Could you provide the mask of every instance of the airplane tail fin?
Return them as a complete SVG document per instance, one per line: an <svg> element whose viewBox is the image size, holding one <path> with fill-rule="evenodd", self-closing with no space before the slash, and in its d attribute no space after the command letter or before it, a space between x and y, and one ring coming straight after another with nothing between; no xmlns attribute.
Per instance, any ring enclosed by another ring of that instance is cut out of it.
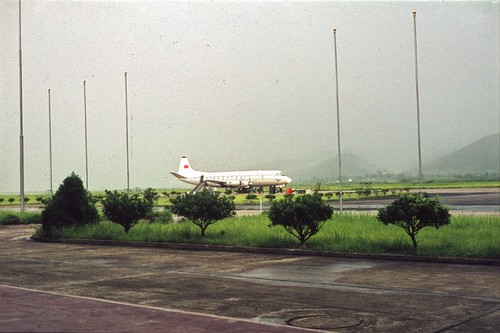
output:
<svg viewBox="0 0 500 333"><path fill-rule="evenodd" d="M178 171L177 173L183 176L188 177L197 176L200 174L192 168L188 159L186 156L182 156L180 161Z"/></svg>

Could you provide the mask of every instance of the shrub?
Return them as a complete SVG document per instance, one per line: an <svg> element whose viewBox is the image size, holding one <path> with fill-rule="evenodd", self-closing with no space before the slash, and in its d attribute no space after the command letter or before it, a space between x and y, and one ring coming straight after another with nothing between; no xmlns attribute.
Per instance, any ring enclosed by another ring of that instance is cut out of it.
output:
<svg viewBox="0 0 500 333"><path fill-rule="evenodd" d="M61 227L88 224L98 222L98 214L96 209L89 198L88 192L84 189L82 180L74 173L73 173L65 179L58 189L54 196L48 199L42 212L42 228L46 236L51 236L54 230Z"/></svg>
<svg viewBox="0 0 500 333"><path fill-rule="evenodd" d="M160 223L164 223L164 224L173 222L173 218L171 210L169 208L165 207L162 211L156 212L157 216L156 222Z"/></svg>
<svg viewBox="0 0 500 333"><path fill-rule="evenodd" d="M22 221L20 217L16 215L12 214L9 214L3 218L0 224L9 225L21 224Z"/></svg>
<svg viewBox="0 0 500 333"><path fill-rule="evenodd" d="M25 213L21 213L21 223L26 224L40 224L41 222L41 214L37 212L23 212Z"/></svg>
<svg viewBox="0 0 500 333"><path fill-rule="evenodd" d="M385 208L379 209L377 219L386 225L393 224L403 229L411 238L414 248L418 247L417 246L416 236L420 230L426 227L433 227L437 229L442 226L450 223L450 215L448 209L441 205L437 197L430 198L427 193L416 193L414 194L405 194Z"/></svg>
<svg viewBox="0 0 500 333"><path fill-rule="evenodd" d="M148 188L144 191L143 195L144 201L145 199L149 206L148 210L151 212L152 212L154 206L158 204L159 197L157 192L153 189L152 188Z"/></svg>
<svg viewBox="0 0 500 333"><path fill-rule="evenodd" d="M160 210L154 210L150 212L147 213L145 218L149 221L155 223L159 223L164 224L168 223L173 222L173 217L171 212L169 208L165 207L164 209Z"/></svg>
<svg viewBox="0 0 500 333"><path fill-rule="evenodd" d="M249 194L246 196L246 200L250 201L252 204L254 200L257 199L257 195L255 194Z"/></svg>
<svg viewBox="0 0 500 333"><path fill-rule="evenodd" d="M40 213L34 212L23 212L15 213L0 211L0 224L6 225L11 224L9 225L16 224L37 224L41 223L41 217Z"/></svg>
<svg viewBox="0 0 500 333"><path fill-rule="evenodd" d="M265 195L265 198L269 200L271 203L276 197L276 195L272 194L269 194Z"/></svg>
<svg viewBox="0 0 500 333"><path fill-rule="evenodd" d="M203 237L208 226L222 219L230 217L235 215L235 206L233 201L227 197L221 196L216 192L200 191L193 194L189 193L171 199L172 205L171 211L173 213L186 218L201 229L201 236Z"/></svg>
<svg viewBox="0 0 500 333"><path fill-rule="evenodd" d="M102 201L103 211L106 217L111 221L120 225L122 225L126 233L142 218L151 210L150 202L147 199L141 198L136 194L130 195L123 192L113 191L113 192L106 190L105 193L106 194Z"/></svg>
<svg viewBox="0 0 500 333"><path fill-rule="evenodd" d="M287 195L283 200L274 201L269 211L269 218L272 222L270 226L283 226L287 232L297 238L302 246L311 237L319 232L326 221L332 217L333 212L333 208L324 203L319 195L313 194L306 194L295 198Z"/></svg>

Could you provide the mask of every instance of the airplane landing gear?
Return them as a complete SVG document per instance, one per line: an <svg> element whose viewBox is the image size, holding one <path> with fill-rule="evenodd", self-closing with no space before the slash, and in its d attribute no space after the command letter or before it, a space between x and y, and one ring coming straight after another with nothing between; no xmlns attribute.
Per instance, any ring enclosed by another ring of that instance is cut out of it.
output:
<svg viewBox="0 0 500 333"><path fill-rule="evenodd" d="M201 186L205 191L208 187L207 186L207 181L204 180L204 176L203 175L200 177L200 181L190 192L190 194L195 194L199 189Z"/></svg>

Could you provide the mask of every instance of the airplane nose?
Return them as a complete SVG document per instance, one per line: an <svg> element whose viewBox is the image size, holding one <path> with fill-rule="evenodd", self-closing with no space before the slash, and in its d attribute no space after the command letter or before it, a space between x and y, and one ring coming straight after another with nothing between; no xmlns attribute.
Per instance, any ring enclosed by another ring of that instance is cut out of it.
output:
<svg viewBox="0 0 500 333"><path fill-rule="evenodd" d="M292 182L291 178L286 176L285 175L285 180L287 184Z"/></svg>

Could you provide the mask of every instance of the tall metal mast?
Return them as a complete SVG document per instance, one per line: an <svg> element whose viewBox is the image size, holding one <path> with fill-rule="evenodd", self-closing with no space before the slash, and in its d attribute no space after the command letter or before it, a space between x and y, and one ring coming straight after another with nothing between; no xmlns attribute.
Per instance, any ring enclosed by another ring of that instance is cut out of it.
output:
<svg viewBox="0 0 500 333"><path fill-rule="evenodd" d="M22 22L21 13L21 0L19 0L19 82L20 112L20 134L19 138L20 148L20 208L21 212L25 212L25 203L24 180L24 145L23 122L23 96L22 73L22 50L21 27L21 20Z"/></svg>
<svg viewBox="0 0 500 333"><path fill-rule="evenodd" d="M342 189L342 168L341 155L340 132L340 123L339 100L338 76L337 57L337 52L336 33L336 29L333 29L334 41L334 47L335 69L336 95L336 99L337 121L337 128L338 156L339 178L339 202L340 212L342 213L343 209L343 205L342 200L343 196Z"/></svg>
<svg viewBox="0 0 500 333"><path fill-rule="evenodd" d="M127 76L127 72L124 72L125 86L125 103L126 123L126 151L127 171L127 193L131 192L130 191L130 185L129 178L130 180L129 163L129 134L128 113L128 95Z"/></svg>
<svg viewBox="0 0 500 333"><path fill-rule="evenodd" d="M84 79L83 83L84 95L84 115L85 135L85 154L86 174L86 190L89 191L88 182L88 149L87 130L87 116L86 87L86 82Z"/></svg>
<svg viewBox="0 0 500 333"><path fill-rule="evenodd" d="M418 70L417 47L417 40L416 17L416 11L413 11L414 35L414 41L415 63L415 74L416 96L417 120L418 142L419 169L419 186L420 194L422 191L423 174L422 171L422 159L421 144L420 121L419 95L418 74Z"/></svg>
<svg viewBox="0 0 500 333"><path fill-rule="evenodd" d="M50 87L48 90L48 105L49 125L49 159L50 179L50 193L52 196L53 192L53 173L52 152L52 145L51 124L51 98Z"/></svg>

